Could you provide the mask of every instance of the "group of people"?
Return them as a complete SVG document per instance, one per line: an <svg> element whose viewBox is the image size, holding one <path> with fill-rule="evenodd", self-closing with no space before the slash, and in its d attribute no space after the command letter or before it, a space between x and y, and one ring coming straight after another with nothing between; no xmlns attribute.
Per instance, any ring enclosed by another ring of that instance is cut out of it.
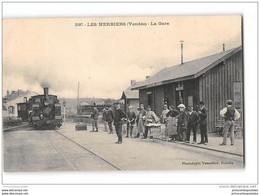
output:
<svg viewBox="0 0 260 195"><path fill-rule="evenodd" d="M208 141L207 124L207 110L203 101L200 101L198 110L196 112L191 105L186 108L184 104L177 105L177 108L171 105L169 107L165 104L162 112L159 118L152 110L149 104L145 110L143 103L139 106L137 116L131 105L128 108L128 112L124 113L120 107L120 103L118 102L115 103L115 109L113 113L111 106L106 106L103 110L102 120L104 124L104 131L108 131L111 135L113 132L112 122L114 124L115 128L118 139L116 144L122 144L122 126L127 123L127 128L126 137L133 137L137 138L142 136L143 140L147 138L150 126L148 125L151 123L161 123L165 125L165 136L169 138L168 141L178 141L187 143L191 143L190 142L191 131L193 134L192 144L197 143L197 130L200 129L201 138L199 144L203 144L207 145ZM226 145L228 132L230 132L231 145L234 145L234 120L239 119L240 115L238 111L232 106L232 100L227 100L227 106L220 111L220 116L225 119L223 142L219 145ZM93 133L96 127L96 132L98 132L98 127L97 123L98 115L98 111L95 107L92 114L93 122ZM133 131L135 124L136 128L135 134Z"/></svg>
<svg viewBox="0 0 260 195"><path fill-rule="evenodd" d="M192 106L187 107L183 104L178 105L177 110L173 105L169 106L169 111L167 105L164 105L164 108L161 115L161 123L165 124L165 135L170 138L169 141L178 141L188 143L190 143L190 138L191 132L192 130L193 136L192 144L198 143L197 142L197 131L199 127L201 134L201 141L197 144L203 144L207 145L208 141L207 126L207 111L205 107L205 104L202 100L200 103L199 109L198 111L194 111Z"/></svg>
<svg viewBox="0 0 260 195"><path fill-rule="evenodd" d="M203 101L200 101L198 111L194 111L192 106L188 106L187 110L184 104L180 104L178 107L179 111L172 106L170 106L168 111L167 105L164 105L164 109L161 115L161 123L164 123L166 128L166 135L170 137L172 141L175 140L187 143L190 143L191 130L193 134L193 139L192 144L195 144L197 141L197 130L200 129L201 139L198 144L203 144L207 145L208 141L207 124L207 110ZM234 108L232 100L227 100L226 105L220 112L220 115L225 121L223 129L223 141L219 144L223 146L227 144L227 136L229 132L230 134L231 146L234 145L234 122L240 118L240 113Z"/></svg>
<svg viewBox="0 0 260 195"><path fill-rule="evenodd" d="M125 114L120 107L120 103L116 101L115 105L115 109L114 113L111 106L108 106L103 109L103 111L102 120L104 124L104 131L109 131L109 134L113 134L113 130L112 123L114 124L118 140L116 143L117 144L121 144L122 142L122 125L124 124L126 120L126 116ZM98 118L99 112L98 114L98 109L95 107L94 107L92 112L91 117L93 120L92 124L93 128L94 129L90 132L98 132L98 123L97 125Z"/></svg>

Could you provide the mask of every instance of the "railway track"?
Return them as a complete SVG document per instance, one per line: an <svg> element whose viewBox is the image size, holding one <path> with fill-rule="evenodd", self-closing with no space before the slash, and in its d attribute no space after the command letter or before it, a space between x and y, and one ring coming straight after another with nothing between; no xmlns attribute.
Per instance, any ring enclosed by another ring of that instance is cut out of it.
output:
<svg viewBox="0 0 260 195"><path fill-rule="evenodd" d="M68 141L69 141L75 145L79 147L89 153L91 153L91 154L104 162L115 169L116 170L121 170L123 169L118 166L110 162L101 156L91 150L80 144L75 141L67 136L55 130L54 132L55 132L61 136ZM58 148L59 147L56 147L54 142L53 142L50 137L50 140L53 147L67 162L70 167L75 171L79 171L79 170L70 160L70 159L65 156Z"/></svg>

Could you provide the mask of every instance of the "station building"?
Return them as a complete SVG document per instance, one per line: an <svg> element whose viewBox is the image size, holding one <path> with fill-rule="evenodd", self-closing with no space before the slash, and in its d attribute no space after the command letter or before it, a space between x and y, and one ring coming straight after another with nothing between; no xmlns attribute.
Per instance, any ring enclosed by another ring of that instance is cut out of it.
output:
<svg viewBox="0 0 260 195"><path fill-rule="evenodd" d="M243 95L243 61L242 46L235 48L198 59L165 68L154 75L139 83L132 88L134 90L139 90L139 102L145 106L150 105L153 110L159 117L163 109L164 104L172 105L176 108L181 102L187 106L193 106L197 111L200 101L204 101L205 105L208 110L208 132L215 132L217 124L221 118L219 115L219 111L226 106L226 100L231 99L234 103L235 108L240 112L241 118L236 122L242 129L243 125L243 110L244 106Z"/></svg>

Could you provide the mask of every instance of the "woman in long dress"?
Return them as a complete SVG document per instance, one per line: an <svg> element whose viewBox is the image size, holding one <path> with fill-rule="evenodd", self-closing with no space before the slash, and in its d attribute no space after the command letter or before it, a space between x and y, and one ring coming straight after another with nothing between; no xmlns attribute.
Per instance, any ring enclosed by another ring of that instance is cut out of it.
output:
<svg viewBox="0 0 260 195"><path fill-rule="evenodd" d="M141 135L139 134L144 134L145 130L145 125L144 123L146 114L146 110L144 109L144 105L142 104L140 104L140 107L137 120L137 129L138 131L136 136L137 138Z"/></svg>
<svg viewBox="0 0 260 195"><path fill-rule="evenodd" d="M169 107L170 111L165 115L168 117L167 126L167 131L169 138L171 138L170 142L171 141L176 140L178 134L177 129L177 117L179 113L172 105Z"/></svg>

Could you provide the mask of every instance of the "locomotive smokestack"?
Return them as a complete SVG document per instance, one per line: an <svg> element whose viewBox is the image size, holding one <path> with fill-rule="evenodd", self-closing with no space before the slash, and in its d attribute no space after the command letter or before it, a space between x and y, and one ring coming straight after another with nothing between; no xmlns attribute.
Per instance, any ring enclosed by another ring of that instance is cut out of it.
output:
<svg viewBox="0 0 260 195"><path fill-rule="evenodd" d="M47 99L48 99L48 87L45 87L44 90L44 98Z"/></svg>

